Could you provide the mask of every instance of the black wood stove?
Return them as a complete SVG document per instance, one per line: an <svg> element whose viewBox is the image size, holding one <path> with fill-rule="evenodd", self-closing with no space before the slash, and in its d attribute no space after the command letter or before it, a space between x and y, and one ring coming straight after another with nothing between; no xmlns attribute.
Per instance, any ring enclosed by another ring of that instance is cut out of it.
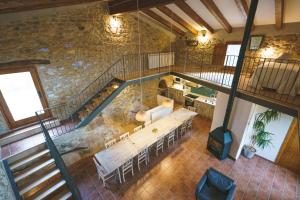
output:
<svg viewBox="0 0 300 200"><path fill-rule="evenodd" d="M209 136L207 145L207 149L217 157L218 159L222 160L228 157L229 152L232 142L232 135L230 131L228 130L224 131L224 129L223 127L219 127L209 133Z"/></svg>

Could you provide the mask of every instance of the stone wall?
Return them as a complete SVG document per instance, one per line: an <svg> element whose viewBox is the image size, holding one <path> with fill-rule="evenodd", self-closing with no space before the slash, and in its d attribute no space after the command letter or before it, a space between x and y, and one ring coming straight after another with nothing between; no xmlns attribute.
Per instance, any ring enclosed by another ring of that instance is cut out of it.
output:
<svg viewBox="0 0 300 200"><path fill-rule="evenodd" d="M249 55L254 56L262 56L265 49L271 48L273 52L273 55L271 55L272 58L276 58L280 56L283 53L287 53L291 54L292 58L295 59L300 59L300 33L296 33L294 34L283 35L271 36L266 36L263 41L260 49L256 51L250 52L248 52Z"/></svg>
<svg viewBox="0 0 300 200"><path fill-rule="evenodd" d="M115 35L108 30L109 19L106 2L100 2L80 5L27 12L14 14L0 15L0 62L5 62L28 59L46 59L50 60L51 64L37 66L40 78L50 106L57 104L76 94L124 54L132 54L138 52L138 37L137 28L138 22L135 14L124 14L119 16L121 23L121 32ZM170 35L160 29L145 22L141 19L140 27L141 37L141 48L142 52L149 52L162 51L169 46ZM1 130L6 129L0 122Z"/></svg>
<svg viewBox="0 0 300 200"><path fill-rule="evenodd" d="M140 102L140 85L136 84L130 85L125 88L91 123L84 127L76 130L60 137L54 141L60 152L65 152L73 149L77 147L87 147L86 149L72 152L62 156L67 165L70 165L79 160L86 157L91 156L104 148L104 143L114 138L118 139L119 135L126 132L132 132L135 127L141 124L135 120L135 114L142 108L147 110L157 106L157 99L159 79L154 79L152 80L143 82L142 86L143 90L143 103Z"/></svg>
<svg viewBox="0 0 300 200"><path fill-rule="evenodd" d="M276 30L274 25L256 26L254 30L252 31L251 35L265 35L264 39L259 50L255 51L251 51L247 50L246 55L258 57L262 57L264 56L263 52L268 48L272 48L273 54L269 57L276 58L283 53L288 53L292 54L292 59L300 59L300 23L291 23L289 24L285 24L283 30ZM201 63L202 55L203 53L208 54L212 54L214 49L215 45L221 43L225 44L226 42L233 41L242 41L243 34L244 28L234 28L232 33L228 33L224 30L218 30L213 34L207 33L209 38L211 42L209 46L203 46L199 45L196 47L191 47L186 45L184 40L179 38L176 42L174 47L176 52L176 64L181 66L186 63L191 65L195 63ZM206 63L211 63L212 57L206 56ZM188 60L184 61L187 55Z"/></svg>

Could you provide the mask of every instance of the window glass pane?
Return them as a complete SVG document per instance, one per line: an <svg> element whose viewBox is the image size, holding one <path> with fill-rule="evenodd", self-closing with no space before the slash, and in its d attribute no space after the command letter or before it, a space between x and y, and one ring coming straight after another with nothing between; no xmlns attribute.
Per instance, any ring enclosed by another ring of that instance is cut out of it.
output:
<svg viewBox="0 0 300 200"><path fill-rule="evenodd" d="M228 45L227 48L226 55L224 63L225 66L236 66L238 58L239 53L241 46L240 44L230 44L232 45Z"/></svg>
<svg viewBox="0 0 300 200"><path fill-rule="evenodd" d="M7 105L15 121L16 121L30 117L35 116L35 112L43 109L40 99L31 76L30 72L22 72L20 73L16 73L6 74L0 75L0 89Z"/></svg>

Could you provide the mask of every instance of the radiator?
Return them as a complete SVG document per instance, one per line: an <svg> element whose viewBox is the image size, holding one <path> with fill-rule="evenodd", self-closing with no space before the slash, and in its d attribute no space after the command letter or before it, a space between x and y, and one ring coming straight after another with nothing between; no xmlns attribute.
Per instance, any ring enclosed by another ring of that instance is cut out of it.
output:
<svg viewBox="0 0 300 200"><path fill-rule="evenodd" d="M170 66L174 65L175 61L175 53L173 52L170 52L166 53L156 53L148 54L148 63L149 69L153 69L154 68Z"/></svg>

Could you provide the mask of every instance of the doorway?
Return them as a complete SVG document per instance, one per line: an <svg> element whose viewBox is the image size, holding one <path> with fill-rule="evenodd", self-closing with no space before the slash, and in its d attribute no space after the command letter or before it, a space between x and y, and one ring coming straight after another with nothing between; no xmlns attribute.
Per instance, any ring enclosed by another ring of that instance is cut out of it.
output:
<svg viewBox="0 0 300 200"><path fill-rule="evenodd" d="M8 67L0 69L0 104L1 110L5 117L7 121L10 128L15 128L29 124L37 121L37 117L35 115L35 111L40 111L48 107L48 104L43 90L41 84L36 68L32 66L27 66L25 67ZM48 115L48 113L43 113L41 117L45 119Z"/></svg>

